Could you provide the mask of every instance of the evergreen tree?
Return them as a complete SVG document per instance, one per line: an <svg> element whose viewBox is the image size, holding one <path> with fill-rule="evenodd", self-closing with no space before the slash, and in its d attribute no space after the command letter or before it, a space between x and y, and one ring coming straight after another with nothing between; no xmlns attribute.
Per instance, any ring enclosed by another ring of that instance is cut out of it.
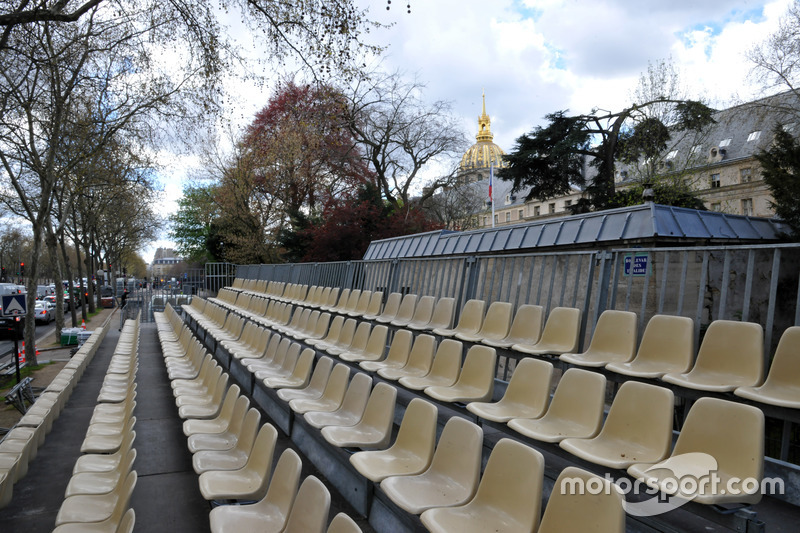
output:
<svg viewBox="0 0 800 533"><path fill-rule="evenodd" d="M770 190L774 199L772 203L777 215L789 225L795 235L800 235L800 143L789 133L779 126L774 131L775 138L772 147L757 154L756 158L762 166L762 173L764 181Z"/></svg>

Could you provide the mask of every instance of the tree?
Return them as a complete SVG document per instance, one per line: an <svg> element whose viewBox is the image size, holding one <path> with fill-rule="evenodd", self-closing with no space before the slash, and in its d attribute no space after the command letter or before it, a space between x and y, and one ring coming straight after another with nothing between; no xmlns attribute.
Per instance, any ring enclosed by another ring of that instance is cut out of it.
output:
<svg viewBox="0 0 800 533"><path fill-rule="evenodd" d="M673 135L689 131L700 132L713 121L712 110L700 102L660 96L641 102L637 102L618 112L596 110L586 115L568 115L566 111L557 111L546 116L548 124L518 138L515 147L506 157L509 166L498 171L499 179L513 181L515 192L528 185L531 189L526 199L544 200L569 193L573 187L585 187L589 197L576 205L576 210L604 209L609 206L615 193L615 165L619 159L629 163L646 162L650 164L662 153ZM595 173L591 180L586 180L586 165L593 166ZM662 119L665 108L673 121L665 124ZM656 108L661 109L661 117L652 112Z"/></svg>
<svg viewBox="0 0 800 533"><path fill-rule="evenodd" d="M220 259L214 256L209 250L208 244L211 237L212 224L218 218L217 205L214 199L218 185L212 182L202 183L198 182L184 185L182 197L178 200L178 210L168 217L171 227L169 236L176 244L176 250L178 255L192 262L216 261Z"/></svg>
<svg viewBox="0 0 800 533"><path fill-rule="evenodd" d="M451 103L444 101L437 101L427 105L422 98L423 84L415 80L410 82L405 80L400 72L389 74L375 72L358 77L349 89L343 92L347 96L345 113L348 127L374 175L374 184L384 198L397 210L409 204L413 185L419 181L419 173L426 164L441 158L460 157L467 145L466 138L457 118L451 113ZM429 197L446 184L446 179L429 184L423 197Z"/></svg>
<svg viewBox="0 0 800 533"><path fill-rule="evenodd" d="M800 235L800 143L788 132L780 126L774 130L774 142L770 149L762 151L755 156L762 167L763 178L774 199L772 203L777 215L787 223L795 235Z"/></svg>
<svg viewBox="0 0 800 533"><path fill-rule="evenodd" d="M765 93L772 93L776 91L790 91L796 97L781 107L787 113L797 115L800 108L797 104L800 94L800 2L795 0L789 7L780 22L778 29L763 42L753 47L747 54L747 58L752 64L751 76L760 83Z"/></svg>

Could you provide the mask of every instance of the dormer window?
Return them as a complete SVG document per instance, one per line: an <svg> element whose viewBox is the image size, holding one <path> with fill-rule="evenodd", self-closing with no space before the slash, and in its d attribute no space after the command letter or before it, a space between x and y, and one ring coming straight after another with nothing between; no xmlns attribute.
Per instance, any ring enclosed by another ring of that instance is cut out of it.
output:
<svg viewBox="0 0 800 533"><path fill-rule="evenodd" d="M677 156L678 152L678 150L671 150L667 155L665 159L668 160L673 159Z"/></svg>
<svg viewBox="0 0 800 533"><path fill-rule="evenodd" d="M721 148L729 146L732 140L732 138L728 138L723 140L719 143L719 147Z"/></svg>
<svg viewBox="0 0 800 533"><path fill-rule="evenodd" d="M700 144L696 144L698 145L694 145L691 149L691 154L695 154L699 153L702 149L702 145Z"/></svg>
<svg viewBox="0 0 800 533"><path fill-rule="evenodd" d="M752 131L748 136L747 140L748 142L755 141L759 139L761 134L761 131Z"/></svg>

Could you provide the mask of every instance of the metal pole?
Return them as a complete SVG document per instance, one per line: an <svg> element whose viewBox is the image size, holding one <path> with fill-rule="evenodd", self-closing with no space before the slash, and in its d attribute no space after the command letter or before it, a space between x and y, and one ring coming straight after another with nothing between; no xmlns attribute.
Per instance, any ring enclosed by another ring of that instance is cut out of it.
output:
<svg viewBox="0 0 800 533"><path fill-rule="evenodd" d="M19 328L20 322L19 317L15 317L14 336L14 352L13 356L15 360L15 365L17 384L21 383L20 365L19 358L19 348L18 344L19 332Z"/></svg>

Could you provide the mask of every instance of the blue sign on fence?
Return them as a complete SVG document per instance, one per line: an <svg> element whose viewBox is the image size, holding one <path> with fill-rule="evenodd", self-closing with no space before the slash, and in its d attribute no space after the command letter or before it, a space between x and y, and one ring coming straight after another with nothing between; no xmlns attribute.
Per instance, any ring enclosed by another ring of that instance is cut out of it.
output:
<svg viewBox="0 0 800 533"><path fill-rule="evenodd" d="M4 316L18 316L25 315L27 310L26 303L26 294L14 294L12 295L2 295L2 312Z"/></svg>
<svg viewBox="0 0 800 533"><path fill-rule="evenodd" d="M627 255L624 258L624 275L627 276L631 275L636 276L646 276L648 273L649 253L641 253L643 254Z"/></svg>

